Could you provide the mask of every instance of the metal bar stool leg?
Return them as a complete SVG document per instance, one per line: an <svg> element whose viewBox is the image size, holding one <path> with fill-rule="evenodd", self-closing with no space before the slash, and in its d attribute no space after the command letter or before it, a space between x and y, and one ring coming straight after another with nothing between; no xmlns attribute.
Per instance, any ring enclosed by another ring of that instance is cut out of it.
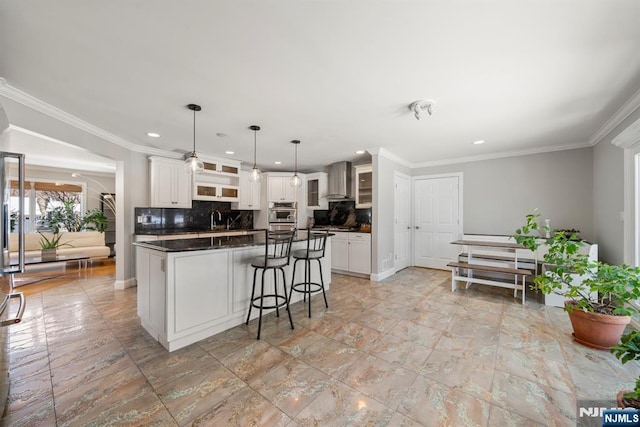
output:
<svg viewBox="0 0 640 427"><path fill-rule="evenodd" d="M257 273L257 268L254 268L253 282L251 298L250 299L250 305L246 323L248 325L252 308L253 306L253 301L255 294L256 279Z"/></svg>
<svg viewBox="0 0 640 427"><path fill-rule="evenodd" d="M288 299L288 303L291 300L292 296L295 279L296 265L298 260L296 259L293 264L293 270L291 286Z"/></svg>
<svg viewBox="0 0 640 427"><path fill-rule="evenodd" d="M259 321L257 337L258 341L260 338L261 326L262 322L262 318L264 302L264 285L266 269L263 269L262 273L261 292L260 298L259 317Z"/></svg>
<svg viewBox="0 0 640 427"><path fill-rule="evenodd" d="M321 287L325 303L326 308L328 308L328 304L325 291L323 276L321 261L321 259L317 259L319 267Z"/></svg>
<svg viewBox="0 0 640 427"><path fill-rule="evenodd" d="M283 281L284 295L286 304L286 308L290 322L291 328L293 331L294 327L292 319L291 312L291 311L289 307L289 299L287 298L286 285L286 278L285 274L284 269L280 268L281 273L282 271Z"/></svg>
<svg viewBox="0 0 640 427"><path fill-rule="evenodd" d="M275 302L276 316L279 317L279 307L278 298L277 281L278 283L277 276L277 271L274 267L273 271L274 279L274 293L275 297L274 298Z"/></svg>
<svg viewBox="0 0 640 427"><path fill-rule="evenodd" d="M311 286L310 261L307 257L305 260L305 296L308 292L309 297L308 306L308 314L310 319L311 317Z"/></svg>

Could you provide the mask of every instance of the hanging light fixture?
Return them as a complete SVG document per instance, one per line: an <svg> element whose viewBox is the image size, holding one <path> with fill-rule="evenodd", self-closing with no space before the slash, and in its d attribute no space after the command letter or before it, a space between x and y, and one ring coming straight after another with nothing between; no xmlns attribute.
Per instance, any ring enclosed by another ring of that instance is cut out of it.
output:
<svg viewBox="0 0 640 427"><path fill-rule="evenodd" d="M194 104L190 104L186 107L193 111L194 116L193 121L193 150L190 154L185 160L185 168L193 173L201 173L204 169L204 165L202 161L198 158L195 149L195 141L196 137L195 128L195 115L197 111L201 111L201 106Z"/></svg>
<svg viewBox="0 0 640 427"><path fill-rule="evenodd" d="M298 146L301 142L298 140L292 140L291 143L295 145L295 165L294 174L290 180L290 185L293 187L300 187L302 184L302 180L298 174L297 165L297 154Z"/></svg>
<svg viewBox="0 0 640 427"><path fill-rule="evenodd" d="M261 130L260 126L255 125L251 125L249 128L254 131L254 164L249 176L249 182L260 182L262 178L262 175L256 164L256 157L257 147L256 143L257 137L257 131Z"/></svg>

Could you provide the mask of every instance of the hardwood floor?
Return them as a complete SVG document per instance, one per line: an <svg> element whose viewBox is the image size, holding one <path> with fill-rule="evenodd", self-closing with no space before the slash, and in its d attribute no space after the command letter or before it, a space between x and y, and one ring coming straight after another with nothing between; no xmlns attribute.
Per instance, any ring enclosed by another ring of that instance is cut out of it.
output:
<svg viewBox="0 0 640 427"><path fill-rule="evenodd" d="M313 318L308 318L303 303L291 305L296 330L291 331L286 315L265 321L260 342L255 339L257 322L239 326L169 354L142 329L136 314L136 289L113 290L114 261L91 265L86 279L70 269L67 275L20 287L29 295L23 323L10 327L11 386L4 426L84 426L88 425L327 426L418 426L577 425L576 404L584 399L613 401L618 390L631 387L640 372L638 364L621 365L611 354L587 348L572 342L568 320L562 310L537 304L535 294L527 295L527 306L522 306L511 290L477 286L451 293L449 272L410 267L381 282L333 274L327 310L322 299L314 298Z"/></svg>

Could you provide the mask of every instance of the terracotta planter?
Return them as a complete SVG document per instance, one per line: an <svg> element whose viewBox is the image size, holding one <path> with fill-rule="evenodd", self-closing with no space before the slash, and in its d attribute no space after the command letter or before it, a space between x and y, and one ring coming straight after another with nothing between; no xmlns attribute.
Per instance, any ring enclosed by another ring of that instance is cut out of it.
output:
<svg viewBox="0 0 640 427"><path fill-rule="evenodd" d="M613 346L619 343L622 334L626 326L630 323L631 316L618 316L587 312L575 308L569 315L572 326L574 331L573 335L574 339L580 343L590 347L602 350L608 350ZM568 300L564 306L571 304Z"/></svg>
<svg viewBox="0 0 640 427"><path fill-rule="evenodd" d="M630 392L631 391L627 391L623 390L624 391L619 391L616 397L617 403L617 407L620 408L631 408L640 409L640 401L633 399L625 398L624 396L625 394Z"/></svg>

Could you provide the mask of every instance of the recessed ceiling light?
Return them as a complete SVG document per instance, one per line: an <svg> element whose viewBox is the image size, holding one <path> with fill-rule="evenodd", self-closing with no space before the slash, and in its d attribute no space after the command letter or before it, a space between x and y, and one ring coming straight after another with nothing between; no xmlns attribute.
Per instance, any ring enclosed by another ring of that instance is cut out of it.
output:
<svg viewBox="0 0 640 427"><path fill-rule="evenodd" d="M160 136L160 134L153 132L148 132L146 135L153 138L159 138Z"/></svg>
<svg viewBox="0 0 640 427"><path fill-rule="evenodd" d="M477 140L472 143L475 145L479 145L485 143L485 140Z"/></svg>
<svg viewBox="0 0 640 427"><path fill-rule="evenodd" d="M231 155L235 154L234 151L227 150L226 152L225 150L225 154Z"/></svg>
<svg viewBox="0 0 640 427"><path fill-rule="evenodd" d="M279 165L283 164L282 163L281 161L274 161L274 164Z"/></svg>
<svg viewBox="0 0 640 427"><path fill-rule="evenodd" d="M358 150L354 153L359 154L363 154L366 152L363 150Z"/></svg>

